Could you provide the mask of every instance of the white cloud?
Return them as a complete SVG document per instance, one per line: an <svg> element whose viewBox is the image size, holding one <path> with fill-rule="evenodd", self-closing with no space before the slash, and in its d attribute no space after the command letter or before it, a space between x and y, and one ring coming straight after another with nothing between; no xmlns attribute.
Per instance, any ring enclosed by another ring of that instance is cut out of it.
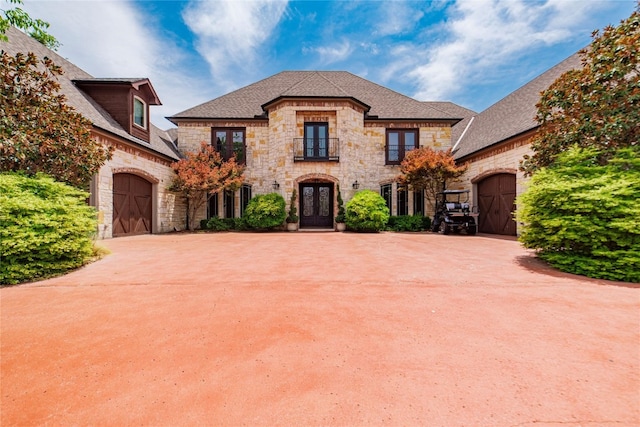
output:
<svg viewBox="0 0 640 427"><path fill-rule="evenodd" d="M244 1L222 0L220 1L192 1L183 13L183 19L198 39L197 50L206 60L210 67L212 76L219 81L233 84L244 71L253 67L258 59L261 46L268 40L275 28L282 18L287 6L287 2L280 0L258 0Z"/></svg>
<svg viewBox="0 0 640 427"><path fill-rule="evenodd" d="M165 128L174 126L163 118L172 115L209 99L201 92L205 82L197 82L190 71L181 68L181 63L185 58L185 54L171 40L153 31L157 27L150 16L144 15L131 3L123 1L27 1L23 7L31 16L40 18L51 23L50 31L62 44L58 53L89 73L96 77L146 77L150 79L164 105L151 107L152 120L158 127Z"/></svg>
<svg viewBox="0 0 640 427"><path fill-rule="evenodd" d="M413 9L413 3L409 3L394 1L386 1L380 3L379 18L375 28L375 35L380 36L394 35L412 32L416 24L424 15L424 11Z"/></svg>
<svg viewBox="0 0 640 427"><path fill-rule="evenodd" d="M348 40L343 40L341 43L330 46L326 46L310 48L303 48L302 50L304 54L316 54L318 57L314 59L314 64L322 67L332 63L342 61L348 58L354 50L351 44Z"/></svg>
<svg viewBox="0 0 640 427"><path fill-rule="evenodd" d="M496 0L482 0L466 1L460 0L448 9L449 18L442 28L446 40L430 46L413 46L413 55L403 56L404 71L408 78L415 82L417 89L416 98L427 100L449 99L453 95L479 79L479 76L491 69L496 69L512 62L529 50L559 43L571 38L575 33L575 27L579 25L587 14L588 9L595 7L595 2L583 2L560 0L553 0L545 2L536 2L521 0L500 1Z"/></svg>

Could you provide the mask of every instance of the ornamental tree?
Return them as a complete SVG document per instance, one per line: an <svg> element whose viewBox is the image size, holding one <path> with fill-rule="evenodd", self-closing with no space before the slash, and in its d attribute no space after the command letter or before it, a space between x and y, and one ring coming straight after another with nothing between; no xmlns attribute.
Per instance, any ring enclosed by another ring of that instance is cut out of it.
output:
<svg viewBox="0 0 640 427"><path fill-rule="evenodd" d="M542 95L538 105L537 120L540 126L531 146L534 154L525 158L520 167L528 176L540 168L552 164L560 153L572 146L597 148L599 161L604 164L619 148L637 145L640 134L640 33L640 2L634 13L617 27L607 26L602 33L595 31L592 36L593 40L589 47L581 51L582 68L563 73Z"/></svg>
<svg viewBox="0 0 640 427"><path fill-rule="evenodd" d="M237 190L241 185L243 181L244 166L240 165L236 162L235 156L226 161L222 157L213 147L205 142L202 142L200 151L186 153L186 157L171 165L176 174L176 176L170 186L171 190L182 194L185 198L187 206L187 228L192 231L195 226L195 219L199 210L210 198L214 194L226 189Z"/></svg>
<svg viewBox="0 0 640 427"><path fill-rule="evenodd" d="M24 31L32 37L50 49L55 50L61 45L50 33L46 32L50 25L49 23L40 19L31 18L25 11L18 7L5 10L0 10L0 41L8 41L7 36L5 34L9 27L13 26ZM7 3L18 5L23 5L23 0L6 0Z"/></svg>
<svg viewBox="0 0 640 427"><path fill-rule="evenodd" d="M429 202L432 208L438 192L443 190L448 182L461 176L466 170L468 165L457 165L451 151L435 150L429 147L420 147L407 153L401 164L400 170L402 174L397 178L400 184L407 185L412 189L425 190Z"/></svg>
<svg viewBox="0 0 640 427"><path fill-rule="evenodd" d="M66 97L59 93L60 85L55 78L63 74L63 70L48 58L40 60L32 53L26 54L19 53L14 57L2 52L0 56L0 171L21 171L30 175L40 172L53 176L57 180L79 187L86 187L95 173L111 157L111 149L105 147L91 138L92 123L66 104Z"/></svg>

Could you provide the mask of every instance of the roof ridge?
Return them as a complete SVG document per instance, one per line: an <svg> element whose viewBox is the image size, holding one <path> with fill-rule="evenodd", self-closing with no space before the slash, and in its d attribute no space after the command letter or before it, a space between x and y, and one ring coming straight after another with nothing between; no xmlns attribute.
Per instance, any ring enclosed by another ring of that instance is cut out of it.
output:
<svg viewBox="0 0 640 427"><path fill-rule="evenodd" d="M315 73L316 73L330 84L343 93L348 97L353 97L349 93L328 78L322 73L326 73L323 71L315 71Z"/></svg>
<svg viewBox="0 0 640 427"><path fill-rule="evenodd" d="M296 82L292 85L288 87L279 94L279 95L283 96L286 93L291 91L296 87L300 85L305 81L309 79L312 74L317 73L317 71L313 72L309 71L303 71L298 73L304 73L304 77ZM282 74L282 71L281 73L278 74Z"/></svg>

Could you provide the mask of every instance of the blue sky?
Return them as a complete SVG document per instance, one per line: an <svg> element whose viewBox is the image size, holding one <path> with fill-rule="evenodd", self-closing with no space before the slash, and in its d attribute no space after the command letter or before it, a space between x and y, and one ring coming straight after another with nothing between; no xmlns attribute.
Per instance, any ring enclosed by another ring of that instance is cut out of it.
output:
<svg viewBox="0 0 640 427"><path fill-rule="evenodd" d="M284 70L345 70L419 100L451 101L479 112L589 43L592 31L610 24L616 25L632 13L636 5L635 0L500 0L414 1L285 1L281 0L175 1L142 0L130 1L25 0L24 10L51 23L50 31L61 43L60 54L96 77L149 77L164 105L152 109L152 119L161 129L173 126L164 118Z"/></svg>

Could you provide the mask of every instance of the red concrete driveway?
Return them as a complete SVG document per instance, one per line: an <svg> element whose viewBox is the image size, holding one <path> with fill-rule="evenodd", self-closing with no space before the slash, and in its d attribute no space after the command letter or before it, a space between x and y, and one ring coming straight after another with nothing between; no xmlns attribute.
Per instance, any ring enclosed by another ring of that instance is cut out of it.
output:
<svg viewBox="0 0 640 427"><path fill-rule="evenodd" d="M363 426L635 426L640 425L640 289L632 285L587 279L546 269L514 241L481 236L446 236L427 234L275 233L227 233L219 234L177 234L114 239L103 243L113 254L65 277L0 290L1 328L1 426L25 425L274 426Z"/></svg>

